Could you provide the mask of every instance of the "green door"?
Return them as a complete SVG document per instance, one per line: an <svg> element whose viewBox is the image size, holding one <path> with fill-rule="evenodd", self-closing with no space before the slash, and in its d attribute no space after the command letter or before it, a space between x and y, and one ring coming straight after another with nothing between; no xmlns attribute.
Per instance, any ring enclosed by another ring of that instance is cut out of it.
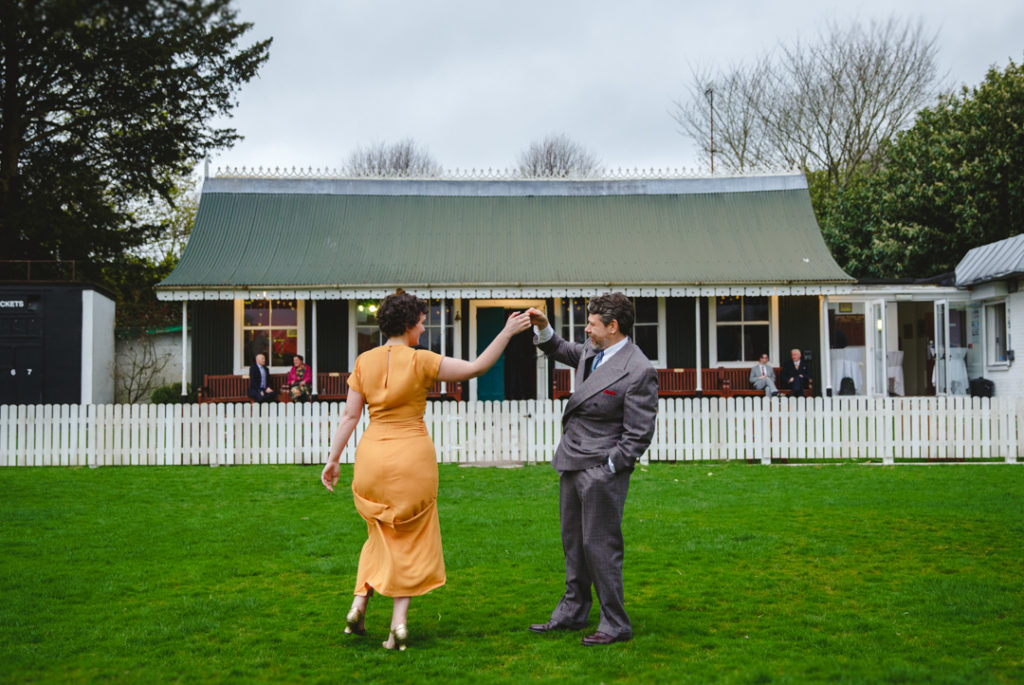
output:
<svg viewBox="0 0 1024 685"><path fill-rule="evenodd" d="M505 324L505 312L503 308L482 308L477 310L477 354L479 355L503 328ZM505 400L505 359L503 354L489 371L477 379L477 399L482 400Z"/></svg>

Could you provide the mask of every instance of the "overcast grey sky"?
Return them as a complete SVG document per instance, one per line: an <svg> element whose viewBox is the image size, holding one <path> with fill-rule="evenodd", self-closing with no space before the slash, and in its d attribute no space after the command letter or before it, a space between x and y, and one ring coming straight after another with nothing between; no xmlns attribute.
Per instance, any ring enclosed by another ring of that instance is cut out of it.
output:
<svg viewBox="0 0 1024 685"><path fill-rule="evenodd" d="M1018 63L1024 58L1024 3L1019 0L884 0L799 2L795 0L697 3L661 0L432 1L366 0L235 0L241 19L255 23L250 40L273 36L270 57L259 77L243 88L231 122L246 139L212 159L212 166L339 167L357 145L410 137L424 145L445 168L511 168L525 145L549 133L564 132L586 146L606 167L696 167L698 157L691 141L680 135L668 113L673 100L683 96L691 65L718 68L749 59L782 42L814 38L826 21L883 20L895 11L900 17L921 18L938 35L940 71L948 71L950 84L979 84L989 66L1005 67L1011 57Z"/></svg>

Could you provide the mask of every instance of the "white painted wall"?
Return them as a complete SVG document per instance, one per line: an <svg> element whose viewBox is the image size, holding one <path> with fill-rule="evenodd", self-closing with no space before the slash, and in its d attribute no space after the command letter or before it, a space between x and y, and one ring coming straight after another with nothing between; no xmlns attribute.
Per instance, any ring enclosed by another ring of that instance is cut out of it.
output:
<svg viewBox="0 0 1024 685"><path fill-rule="evenodd" d="M1018 292L1005 295L1007 318L1007 350L1014 350L1021 358L1004 366L995 366L985 365L984 377L995 382L995 396L1024 396L1024 292ZM987 350L987 327L982 313L982 326L983 350ZM983 305L985 301L978 303Z"/></svg>
<svg viewBox="0 0 1024 685"><path fill-rule="evenodd" d="M82 316L81 403L86 404L106 404L114 401L114 349L115 302L101 293L87 289L82 291Z"/></svg>
<svg viewBox="0 0 1024 685"><path fill-rule="evenodd" d="M131 366L130 359L140 357L143 345L153 344L155 355L162 368L156 376L149 391L140 399L140 403L149 403L149 393L157 387L181 381L181 354L182 338L179 330L128 339L117 339L116 347L117 373L125 373ZM188 338L188 358L191 359L192 351L192 337L189 331ZM191 363L186 366L186 382L191 383ZM117 398L120 402L123 398Z"/></svg>

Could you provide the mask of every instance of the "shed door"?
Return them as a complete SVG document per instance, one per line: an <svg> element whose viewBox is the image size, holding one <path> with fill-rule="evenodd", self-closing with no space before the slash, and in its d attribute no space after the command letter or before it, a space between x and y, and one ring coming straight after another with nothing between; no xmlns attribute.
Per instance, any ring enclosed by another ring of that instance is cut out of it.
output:
<svg viewBox="0 0 1024 685"><path fill-rule="evenodd" d="M37 404L43 402L42 368L42 350L37 344L7 345L0 347L0 399L0 404Z"/></svg>

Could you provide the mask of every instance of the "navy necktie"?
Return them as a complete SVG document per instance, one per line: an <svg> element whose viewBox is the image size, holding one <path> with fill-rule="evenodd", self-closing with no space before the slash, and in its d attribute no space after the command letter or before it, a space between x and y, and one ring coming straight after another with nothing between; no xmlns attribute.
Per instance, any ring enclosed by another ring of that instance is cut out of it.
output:
<svg viewBox="0 0 1024 685"><path fill-rule="evenodd" d="M600 350L590 361L586 368L584 378L588 378L591 373L599 364L603 358L604 350Z"/></svg>

